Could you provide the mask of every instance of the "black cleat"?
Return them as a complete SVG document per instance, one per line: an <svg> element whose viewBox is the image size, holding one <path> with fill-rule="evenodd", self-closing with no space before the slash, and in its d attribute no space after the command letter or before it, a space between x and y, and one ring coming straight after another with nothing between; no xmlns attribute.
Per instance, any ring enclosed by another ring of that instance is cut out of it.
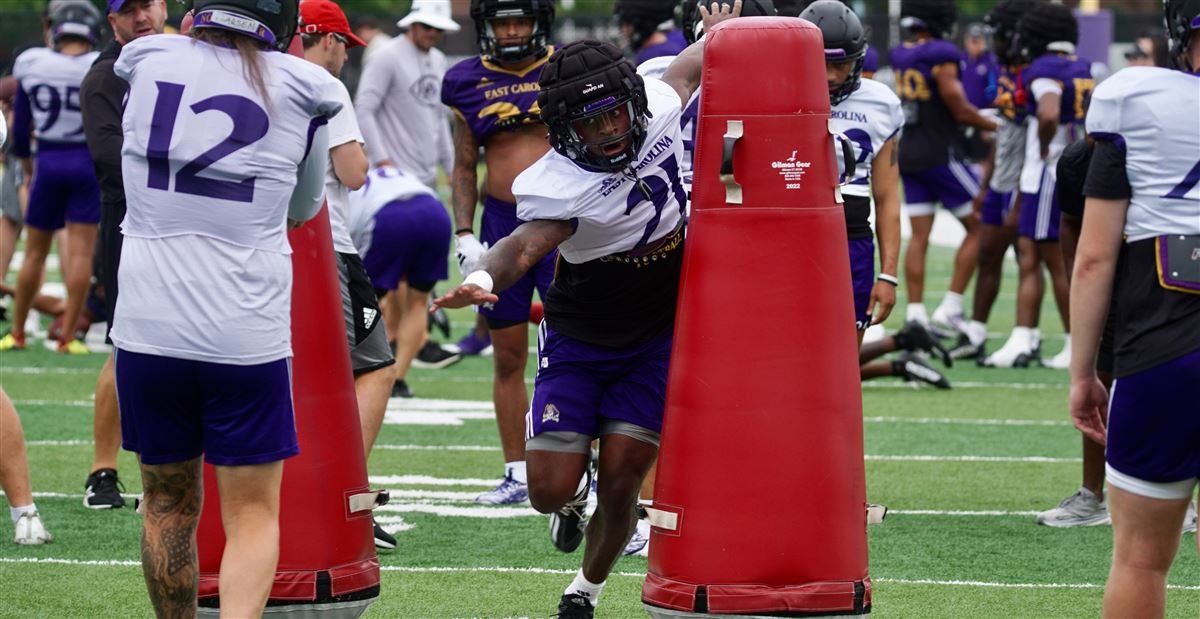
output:
<svg viewBox="0 0 1200 619"><path fill-rule="evenodd" d="M116 470L111 468L103 468L95 471L89 475L85 483L85 496L82 504L89 509L111 509L120 508L125 505L125 501L121 494L124 488L120 481Z"/></svg>
<svg viewBox="0 0 1200 619"><path fill-rule="evenodd" d="M558 606L558 611L556 616L560 619L593 619L595 608L587 597L577 593L563 595Z"/></svg>
<svg viewBox="0 0 1200 619"><path fill-rule="evenodd" d="M444 349L433 341L429 341L420 349L412 362L413 367L428 369L441 369L449 366L461 361L462 357L460 354L451 352Z"/></svg>
<svg viewBox="0 0 1200 619"><path fill-rule="evenodd" d="M403 379L399 379L394 382L391 392L390 397L409 398L413 398L414 394L409 388L405 380Z"/></svg>
<svg viewBox="0 0 1200 619"><path fill-rule="evenodd" d="M952 359L965 359L974 360L978 365L982 365L983 360L986 356L985 344L972 344L970 338L965 334L960 334L957 341L953 347L949 350L949 354Z"/></svg>
<svg viewBox="0 0 1200 619"><path fill-rule="evenodd" d="M930 365L915 355L905 353L893 362L893 374L901 377L907 382L924 382L940 389L951 389L950 383L943 375Z"/></svg>
<svg viewBox="0 0 1200 619"><path fill-rule="evenodd" d="M390 534L372 517L373 525L373 530L375 547L379 549L391 550L395 548L397 543L395 537Z"/></svg>
<svg viewBox="0 0 1200 619"><path fill-rule="evenodd" d="M427 331L432 332L435 327L442 334L443 338L448 339L451 337L451 328L448 316L444 309L440 307L429 313L427 321ZM436 298L436 293L429 295L433 298Z"/></svg>
<svg viewBox="0 0 1200 619"><path fill-rule="evenodd" d="M582 542L585 536L587 499L593 477L590 468L585 470L587 481L582 490L565 505L557 511L551 514L549 527L552 541L555 547L562 552L570 553L576 550Z"/></svg>
<svg viewBox="0 0 1200 619"><path fill-rule="evenodd" d="M918 322L910 321L899 331L893 336L898 348L910 352L922 351L937 357L946 367L952 367L954 359L929 330Z"/></svg>

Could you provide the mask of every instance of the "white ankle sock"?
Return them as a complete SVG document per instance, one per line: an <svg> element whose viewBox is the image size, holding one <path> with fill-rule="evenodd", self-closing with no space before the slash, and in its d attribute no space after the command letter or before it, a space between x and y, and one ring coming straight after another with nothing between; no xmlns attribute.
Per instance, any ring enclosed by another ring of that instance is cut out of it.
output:
<svg viewBox="0 0 1200 619"><path fill-rule="evenodd" d="M1019 326L1015 326L1009 339L1009 342L1026 350L1032 350L1034 345L1033 330L1029 327Z"/></svg>
<svg viewBox="0 0 1200 619"><path fill-rule="evenodd" d="M940 305L950 316L963 314L963 295L958 293L950 292L946 292Z"/></svg>
<svg viewBox="0 0 1200 619"><path fill-rule="evenodd" d="M10 507L10 517L14 525L25 512L37 512L36 504L32 503L26 506Z"/></svg>
<svg viewBox="0 0 1200 619"><path fill-rule="evenodd" d="M597 584L589 581L584 577L582 567L577 573L573 581L567 588L564 593L566 595L578 594L587 597L590 601L593 607L596 607L602 591L605 585L603 581Z"/></svg>
<svg viewBox="0 0 1200 619"><path fill-rule="evenodd" d="M528 484L526 461L515 461L506 463L505 467L506 476L511 477L516 481L523 484Z"/></svg>
<svg viewBox="0 0 1200 619"><path fill-rule="evenodd" d="M906 322L916 321L922 324L928 324L928 317L926 309L923 303L909 303L906 307Z"/></svg>
<svg viewBox="0 0 1200 619"><path fill-rule="evenodd" d="M984 343L987 338L987 325L981 322L972 320L967 324L966 331L968 338L973 345L979 345Z"/></svg>

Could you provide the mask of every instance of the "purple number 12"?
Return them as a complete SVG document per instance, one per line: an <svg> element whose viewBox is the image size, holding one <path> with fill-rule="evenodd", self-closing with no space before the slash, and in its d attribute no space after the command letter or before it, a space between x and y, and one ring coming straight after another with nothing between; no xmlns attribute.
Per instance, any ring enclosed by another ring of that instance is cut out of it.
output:
<svg viewBox="0 0 1200 619"><path fill-rule="evenodd" d="M252 202L256 177L250 176L239 181L225 180L202 177L199 173L223 158L262 139L269 130L269 116L257 103L241 95L226 94L206 98L189 107L196 115L212 110L224 113L233 121L232 130L226 138L182 167L176 174L175 192L247 203ZM157 81L158 93L152 118L147 154L149 171L148 187L170 191L170 153L171 141L185 86L181 84Z"/></svg>

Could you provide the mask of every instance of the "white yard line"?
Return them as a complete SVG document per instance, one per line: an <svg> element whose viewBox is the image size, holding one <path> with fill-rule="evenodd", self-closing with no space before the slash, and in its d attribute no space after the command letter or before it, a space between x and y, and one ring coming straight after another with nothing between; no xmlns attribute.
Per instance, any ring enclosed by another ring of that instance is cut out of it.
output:
<svg viewBox="0 0 1200 619"><path fill-rule="evenodd" d="M945 418L908 417L896 416L866 416L863 421L870 423L898 423L931 424L974 425L1015 426L1045 426L1049 427L1072 426L1071 422L1064 420L1001 419Z"/></svg>

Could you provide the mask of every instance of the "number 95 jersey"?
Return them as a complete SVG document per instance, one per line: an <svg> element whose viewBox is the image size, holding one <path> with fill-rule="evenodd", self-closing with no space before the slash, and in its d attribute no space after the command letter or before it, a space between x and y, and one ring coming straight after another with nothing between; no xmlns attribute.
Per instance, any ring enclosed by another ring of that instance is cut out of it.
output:
<svg viewBox="0 0 1200 619"><path fill-rule="evenodd" d="M98 56L99 52L91 52L75 56L60 53L47 48L33 48L22 53L16 60L13 67L13 75L19 81L22 92L20 96L28 97L35 127L34 134L40 141L83 144L85 140L79 98L80 86L91 65Z"/></svg>
<svg viewBox="0 0 1200 619"><path fill-rule="evenodd" d="M289 254L291 250L284 233L289 199L296 184L298 164L305 158L316 128L339 110L338 82L321 67L277 51L258 53L267 99L248 81L239 52L176 35L153 35L136 39L124 47L113 71L131 84L123 121L122 165L128 212L121 229L126 236L148 238L195 235L218 239L237 246Z"/></svg>

